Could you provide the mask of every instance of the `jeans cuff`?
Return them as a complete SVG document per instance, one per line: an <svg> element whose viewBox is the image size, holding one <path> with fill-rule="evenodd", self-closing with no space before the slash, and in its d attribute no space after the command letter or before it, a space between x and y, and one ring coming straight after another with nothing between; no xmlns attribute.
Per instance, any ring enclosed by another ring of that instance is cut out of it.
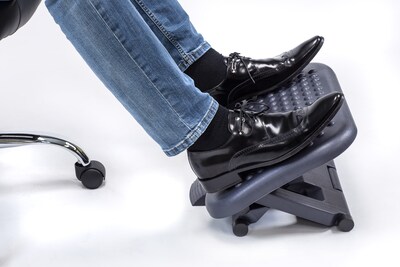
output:
<svg viewBox="0 0 400 267"><path fill-rule="evenodd" d="M178 66L183 73L190 65L191 65L207 52L211 47L211 46L208 42L204 41L202 44L195 49L190 52L187 53L185 59L182 59L178 64Z"/></svg>
<svg viewBox="0 0 400 267"><path fill-rule="evenodd" d="M196 127L186 136L184 140L183 140L173 147L169 149L163 149L164 153L168 156L173 156L177 155L185 150L189 147L202 135L209 125L214 117L218 109L219 104L218 103L214 98L210 97L211 98L211 102L208 110Z"/></svg>

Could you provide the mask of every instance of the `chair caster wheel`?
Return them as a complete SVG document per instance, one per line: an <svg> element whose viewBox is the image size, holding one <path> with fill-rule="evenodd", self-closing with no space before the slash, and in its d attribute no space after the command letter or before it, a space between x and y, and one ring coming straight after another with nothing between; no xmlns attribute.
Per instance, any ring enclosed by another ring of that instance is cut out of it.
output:
<svg viewBox="0 0 400 267"><path fill-rule="evenodd" d="M96 189L100 187L105 179L106 172L103 164L97 161L91 161L89 165L85 166L83 166L79 163L75 163L75 167L76 175L77 179L81 181L84 186L89 189Z"/></svg>
<svg viewBox="0 0 400 267"><path fill-rule="evenodd" d="M248 233L248 222L242 219L238 219L233 222L233 224L232 229L234 234L239 237L242 237L247 235Z"/></svg>
<svg viewBox="0 0 400 267"><path fill-rule="evenodd" d="M346 215L341 215L337 221L337 227L340 231L344 232L348 232L352 230L354 227L354 222L351 217L352 216Z"/></svg>

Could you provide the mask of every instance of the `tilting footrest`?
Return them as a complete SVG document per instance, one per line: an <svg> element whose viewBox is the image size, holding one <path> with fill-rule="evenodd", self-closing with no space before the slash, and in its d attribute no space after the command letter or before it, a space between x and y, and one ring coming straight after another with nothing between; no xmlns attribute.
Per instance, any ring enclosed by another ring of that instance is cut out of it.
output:
<svg viewBox="0 0 400 267"><path fill-rule="evenodd" d="M190 199L193 206L205 206L212 217L217 218L232 217L234 235L243 236L247 234L249 224L257 222L269 208L277 209L326 226L337 226L340 231L350 231L354 225L343 193L340 184L333 159L347 149L356 137L357 130L346 101L333 120L319 137L314 140L313 144L291 158L285 161L267 168L257 169L246 174L246 179L243 183L222 192L207 194L197 180L192 185L190 192ZM292 83L266 95L259 96L257 101L262 101L273 107L271 112L282 112L299 105L299 96L301 100L301 106L308 105L324 94L335 91L341 92L341 88L333 71L325 65L312 63L304 69Z"/></svg>

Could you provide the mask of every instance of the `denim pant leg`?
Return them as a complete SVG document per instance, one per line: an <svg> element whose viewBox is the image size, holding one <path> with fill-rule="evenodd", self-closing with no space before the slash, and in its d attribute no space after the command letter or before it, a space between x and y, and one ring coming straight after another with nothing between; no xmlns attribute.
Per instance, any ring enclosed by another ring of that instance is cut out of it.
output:
<svg viewBox="0 0 400 267"><path fill-rule="evenodd" d="M106 86L117 98L133 116L151 137L157 142L168 156L172 156L181 152L194 143L205 130L213 118L218 108L218 103L210 96L201 92L194 86L193 81L181 72L167 51L154 34L133 5L130 0L45 0L48 9L67 37L87 63Z"/></svg>
<svg viewBox="0 0 400 267"><path fill-rule="evenodd" d="M160 41L168 51L176 63L182 71L185 71L189 66L210 49L209 43L205 41L202 35L198 33L192 24L187 14L177 0L130 0L135 6L146 22Z"/></svg>

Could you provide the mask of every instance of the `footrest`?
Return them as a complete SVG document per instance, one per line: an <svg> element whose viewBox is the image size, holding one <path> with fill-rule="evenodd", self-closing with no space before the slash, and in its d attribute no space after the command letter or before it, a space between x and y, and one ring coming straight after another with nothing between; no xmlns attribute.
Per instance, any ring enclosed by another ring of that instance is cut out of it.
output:
<svg viewBox="0 0 400 267"><path fill-rule="evenodd" d="M278 164L249 172L245 181L238 185L222 192L206 194L198 182L194 182L191 188L190 197L192 205L198 206L205 205L211 216L217 218L233 216L238 219L238 214L244 214L253 207L257 208L259 216L261 207L266 207L279 209L310 220L330 226L338 224L342 230L348 230L354 225L348 210L346 202L340 186L333 160L350 146L357 134L357 129L346 101L328 126L320 136L315 139L311 145L289 159ZM317 63L312 63L307 66L291 83L271 93L258 96L257 101L263 102L272 107L270 112L283 112L301 106L308 105L324 94L335 91L342 92L335 74L328 66ZM326 211L322 213L314 212L319 209L321 204ZM329 183L331 188L327 189L326 185L321 185L316 182ZM241 223L240 227L243 231L243 218L240 218ZM332 198L336 201L332 207ZM303 190L302 193L295 190Z"/></svg>

